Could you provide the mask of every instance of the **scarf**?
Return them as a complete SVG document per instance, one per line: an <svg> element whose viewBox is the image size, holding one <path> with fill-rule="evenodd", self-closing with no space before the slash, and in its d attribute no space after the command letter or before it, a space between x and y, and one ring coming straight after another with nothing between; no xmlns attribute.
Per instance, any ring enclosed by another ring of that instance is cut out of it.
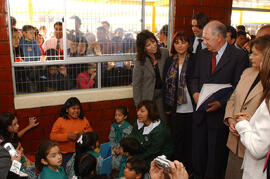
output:
<svg viewBox="0 0 270 179"><path fill-rule="evenodd" d="M120 161L120 167L119 176L118 177L120 178L124 176L124 170L126 165L127 157L123 155L122 156L122 157Z"/></svg>
<svg viewBox="0 0 270 179"><path fill-rule="evenodd" d="M187 102L187 100L186 93L187 93L186 88L186 77L187 63L188 59L186 57L182 66L181 72L179 78L178 77L179 65L177 62L177 55L176 58L173 59L171 64L168 70L165 80L165 95L164 100L165 104L166 104L172 107L174 106L175 96L176 93L177 97L177 105L184 104L188 103Z"/></svg>
<svg viewBox="0 0 270 179"><path fill-rule="evenodd" d="M123 130L129 126L130 125L129 123L125 121L120 127L117 123L113 123L112 126L114 127L115 131L115 139L118 144L121 140L122 138L122 136Z"/></svg>
<svg viewBox="0 0 270 179"><path fill-rule="evenodd" d="M96 159L97 158L101 156L101 154L100 153L93 151L95 150L91 150L86 153L93 155Z"/></svg>

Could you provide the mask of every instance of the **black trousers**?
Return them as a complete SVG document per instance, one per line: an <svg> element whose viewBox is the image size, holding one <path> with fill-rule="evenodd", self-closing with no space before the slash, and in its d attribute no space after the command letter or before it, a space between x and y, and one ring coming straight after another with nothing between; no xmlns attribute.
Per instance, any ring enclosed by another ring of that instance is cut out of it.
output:
<svg viewBox="0 0 270 179"><path fill-rule="evenodd" d="M201 176L198 178L224 179L226 167L227 165L228 153L229 151L226 145L228 134L228 127L223 124L223 113L219 112L210 113L202 112L193 112L193 126L192 131L193 129L192 138L192 162L194 171L196 175Z"/></svg>
<svg viewBox="0 0 270 179"><path fill-rule="evenodd" d="M184 165L188 172L191 173L192 171L192 147L192 113L173 113L171 117L172 128L172 132L174 147L174 155L173 159L176 160L181 161Z"/></svg>

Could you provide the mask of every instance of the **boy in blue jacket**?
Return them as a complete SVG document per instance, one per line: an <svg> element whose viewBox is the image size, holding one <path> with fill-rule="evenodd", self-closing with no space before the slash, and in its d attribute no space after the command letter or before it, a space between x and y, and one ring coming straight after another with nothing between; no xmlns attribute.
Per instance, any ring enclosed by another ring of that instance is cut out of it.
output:
<svg viewBox="0 0 270 179"><path fill-rule="evenodd" d="M20 40L19 47L23 50L24 58L25 56L24 60L25 62L32 61L39 61L42 54L40 47L37 43L35 39L35 29L33 26L29 25L24 25L22 29L22 32L23 36Z"/></svg>

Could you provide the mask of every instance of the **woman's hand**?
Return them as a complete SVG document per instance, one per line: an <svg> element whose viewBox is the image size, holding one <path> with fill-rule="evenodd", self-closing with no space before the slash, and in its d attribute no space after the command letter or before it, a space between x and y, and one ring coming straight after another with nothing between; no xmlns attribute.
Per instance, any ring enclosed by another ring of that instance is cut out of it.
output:
<svg viewBox="0 0 270 179"><path fill-rule="evenodd" d="M249 115L246 113L238 113L234 114L234 116L235 120L236 119L241 116L245 116L245 117L249 118Z"/></svg>
<svg viewBox="0 0 270 179"><path fill-rule="evenodd" d="M246 113L238 113L234 115L234 117L236 120L236 122L241 122L239 121L245 120L249 121L249 119L250 119L248 114Z"/></svg>
<svg viewBox="0 0 270 179"><path fill-rule="evenodd" d="M245 116L241 116L237 118L236 121L239 122L245 120L249 121L248 118L244 117Z"/></svg>
<svg viewBox="0 0 270 179"><path fill-rule="evenodd" d="M235 126L236 122L235 119L231 118L228 118L229 129L231 133L232 131L232 135L233 134L237 136L239 136L239 135L236 129L235 130Z"/></svg>
<svg viewBox="0 0 270 179"><path fill-rule="evenodd" d="M154 159L151 163L151 167L149 172L150 174L150 178L153 179L164 179L165 177L162 169L161 169L157 167L156 168L155 161Z"/></svg>

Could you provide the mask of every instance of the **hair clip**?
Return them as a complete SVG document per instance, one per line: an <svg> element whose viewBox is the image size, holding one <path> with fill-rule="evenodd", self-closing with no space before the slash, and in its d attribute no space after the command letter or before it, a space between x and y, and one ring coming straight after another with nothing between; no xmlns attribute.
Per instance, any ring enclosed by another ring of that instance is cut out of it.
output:
<svg viewBox="0 0 270 179"><path fill-rule="evenodd" d="M79 138L77 141L77 143L83 144L81 143L83 143L82 136L81 134Z"/></svg>

